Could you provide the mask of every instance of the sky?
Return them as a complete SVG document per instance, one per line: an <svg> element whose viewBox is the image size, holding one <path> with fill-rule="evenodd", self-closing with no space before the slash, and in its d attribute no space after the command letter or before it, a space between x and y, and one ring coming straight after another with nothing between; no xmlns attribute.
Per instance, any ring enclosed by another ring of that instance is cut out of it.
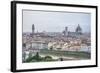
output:
<svg viewBox="0 0 100 73"><path fill-rule="evenodd" d="M77 12L79 13L71 12L62 12L46 11L38 11L30 10L32 11L28 10L23 10L23 32L32 32L32 24L34 24L35 28L35 32L45 32L43 31L48 32L61 32L66 28L64 27L68 27L68 31L75 32L75 30L78 25L79 24L82 29L82 32L90 32L91 30L91 14L89 13L81 13Z"/></svg>

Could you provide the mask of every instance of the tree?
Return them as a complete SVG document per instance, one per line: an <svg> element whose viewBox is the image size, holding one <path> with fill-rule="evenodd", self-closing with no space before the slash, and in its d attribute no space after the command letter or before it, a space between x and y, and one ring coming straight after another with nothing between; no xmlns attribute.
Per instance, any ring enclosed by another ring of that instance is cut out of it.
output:
<svg viewBox="0 0 100 73"><path fill-rule="evenodd" d="M31 62L32 60L32 52L30 52L28 56L28 57L25 62Z"/></svg>
<svg viewBox="0 0 100 73"><path fill-rule="evenodd" d="M35 56L32 58L37 61L41 61L41 55L40 57L39 52L37 52Z"/></svg>
<svg viewBox="0 0 100 73"><path fill-rule="evenodd" d="M29 53L29 58L33 57L32 56L32 52Z"/></svg>
<svg viewBox="0 0 100 73"><path fill-rule="evenodd" d="M35 56L38 60L40 57L38 51Z"/></svg>
<svg viewBox="0 0 100 73"><path fill-rule="evenodd" d="M26 58L26 53L24 51L22 57L23 55L23 62L25 62Z"/></svg>
<svg viewBox="0 0 100 73"><path fill-rule="evenodd" d="M47 61L51 61L52 59L52 57L50 56L46 56L43 58Z"/></svg>

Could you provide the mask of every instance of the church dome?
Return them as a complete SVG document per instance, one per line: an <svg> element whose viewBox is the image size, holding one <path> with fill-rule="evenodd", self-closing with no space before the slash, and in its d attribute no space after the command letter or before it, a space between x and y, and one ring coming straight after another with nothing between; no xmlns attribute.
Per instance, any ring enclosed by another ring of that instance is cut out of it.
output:
<svg viewBox="0 0 100 73"><path fill-rule="evenodd" d="M76 32L82 32L82 29L78 23L77 29L76 27Z"/></svg>
<svg viewBox="0 0 100 73"><path fill-rule="evenodd" d="M82 30L79 24L78 25L76 29L76 32L81 31L82 31Z"/></svg>

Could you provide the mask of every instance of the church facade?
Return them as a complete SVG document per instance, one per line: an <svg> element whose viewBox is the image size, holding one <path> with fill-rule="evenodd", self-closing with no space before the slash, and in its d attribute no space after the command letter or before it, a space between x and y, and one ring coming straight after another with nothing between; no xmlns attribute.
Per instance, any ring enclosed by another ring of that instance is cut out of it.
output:
<svg viewBox="0 0 100 73"><path fill-rule="evenodd" d="M68 31L68 27L65 27L65 31L64 29L63 34L65 36L73 37L77 37L82 35L82 29L78 23L78 26L77 26L75 31L74 32Z"/></svg>

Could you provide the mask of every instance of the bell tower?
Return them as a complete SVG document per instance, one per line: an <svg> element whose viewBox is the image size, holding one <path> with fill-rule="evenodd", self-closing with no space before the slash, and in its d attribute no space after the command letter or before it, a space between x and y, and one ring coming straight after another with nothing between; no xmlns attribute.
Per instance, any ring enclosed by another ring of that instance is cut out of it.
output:
<svg viewBox="0 0 100 73"><path fill-rule="evenodd" d="M32 28L32 33L33 35L35 31L35 27L33 23Z"/></svg>

